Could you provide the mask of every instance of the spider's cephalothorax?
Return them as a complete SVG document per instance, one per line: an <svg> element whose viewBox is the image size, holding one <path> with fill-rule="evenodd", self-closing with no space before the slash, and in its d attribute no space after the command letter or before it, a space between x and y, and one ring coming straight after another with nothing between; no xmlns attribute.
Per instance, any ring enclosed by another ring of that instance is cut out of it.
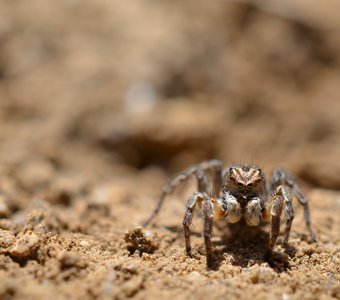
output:
<svg viewBox="0 0 340 300"><path fill-rule="evenodd" d="M266 188L264 175L262 171L259 167L252 165L232 165L226 173L224 177L223 182L222 190L224 193L228 192L239 200L243 207L251 198L257 197L261 197L265 196L266 192Z"/></svg>
<svg viewBox="0 0 340 300"><path fill-rule="evenodd" d="M211 268L213 262L211 236L212 236L213 217L219 218L223 218L229 223L236 223L243 219L248 226L258 226L262 220L270 220L269 247L269 251L273 249L280 230L280 223L282 212L284 211L286 227L285 232L284 243L288 242L289 235L294 215L292 203L293 194L303 206L306 224L313 241L317 240L311 228L308 201L292 178L283 169L277 169L273 172L270 184L266 185L264 173L259 167L253 165L239 164L232 165L223 171L221 162L217 160L211 160L192 166L177 176L164 187L162 195L156 208L144 225L148 225L160 210L166 196L172 193L175 188L182 182L186 180L193 175L197 178L198 187L198 191L191 195L187 201L186 210L183 221L186 246L186 250L189 256L191 253L190 234L190 226L193 216L194 210L197 204L201 204L204 218L203 234L206 248L207 262L207 267ZM213 172L213 194L209 193L208 186L208 179L206 174L209 169Z"/></svg>

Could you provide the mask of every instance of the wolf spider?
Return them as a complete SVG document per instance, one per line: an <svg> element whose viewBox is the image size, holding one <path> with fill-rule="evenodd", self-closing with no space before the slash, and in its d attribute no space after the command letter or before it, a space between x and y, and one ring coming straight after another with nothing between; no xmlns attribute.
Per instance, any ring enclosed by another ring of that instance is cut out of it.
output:
<svg viewBox="0 0 340 300"><path fill-rule="evenodd" d="M210 160L190 167L178 175L164 187L159 201L155 209L143 225L147 226L156 216L159 212L166 197L182 182L193 176L197 178L198 191L192 194L187 201L183 224L187 255L191 256L190 227L196 205L201 206L203 213L203 233L206 251L207 269L213 268L213 249L211 240L213 224L213 217L222 218L229 223L238 223L242 218L248 226L258 226L263 219L270 222L268 249L271 253L280 231L280 221L283 210L285 217L285 227L284 244L287 244L294 215L291 196L295 196L304 209L304 216L306 225L312 240L316 242L316 237L311 227L310 215L308 201L294 180L282 169L275 169L267 186L263 171L255 165L239 164L234 164L223 170L222 163L218 160ZM209 194L207 170L212 172L213 177L212 181L213 191Z"/></svg>

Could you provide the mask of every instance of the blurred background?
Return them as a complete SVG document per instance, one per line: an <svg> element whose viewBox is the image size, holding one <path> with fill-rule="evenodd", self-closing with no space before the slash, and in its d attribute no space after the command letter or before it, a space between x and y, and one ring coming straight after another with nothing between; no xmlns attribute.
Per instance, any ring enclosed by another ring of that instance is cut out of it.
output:
<svg viewBox="0 0 340 300"><path fill-rule="evenodd" d="M36 192L38 188L52 185L75 190L108 180L128 180L136 190L147 176L150 189L160 192L158 188L169 176L193 163L212 158L218 158L225 162L250 162L258 164L268 172L275 166L284 166L301 179L313 186L340 190L340 20L339 16L340 4L339 0L268 1L264 0L232 1L217 0L212 2L192 0L178 1L157 0L120 1L112 0L9 1L1 0L0 6L0 171L3 177L10 176L23 190ZM9 189L10 184L2 182L2 189Z"/></svg>

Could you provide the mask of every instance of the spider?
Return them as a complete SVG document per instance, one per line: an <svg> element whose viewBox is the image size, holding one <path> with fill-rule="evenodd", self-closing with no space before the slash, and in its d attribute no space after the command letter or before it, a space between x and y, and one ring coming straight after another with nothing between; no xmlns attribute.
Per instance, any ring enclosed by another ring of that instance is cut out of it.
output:
<svg viewBox="0 0 340 300"><path fill-rule="evenodd" d="M269 252L272 251L280 231L280 221L283 210L285 217L285 226L284 245L288 243L289 236L294 215L292 200L293 194L304 208L304 215L306 226L313 242L317 241L311 225L308 201L298 186L285 170L279 168L274 170L270 182L266 184L264 172L258 166L245 164L233 164L224 170L220 160L209 160L190 167L178 175L164 187L159 201L155 209L143 225L147 226L158 214L166 197L171 194L180 183L185 181L192 176L196 177L198 191L192 194L187 201L183 222L186 251L191 256L190 227L196 205L201 207L203 214L203 234L206 252L207 269L212 268L213 264L212 230L213 226L213 218L224 219L228 223L236 223L243 219L247 226L257 226L263 221L270 221L268 248ZM209 194L208 179L208 173L213 175L212 183L213 191Z"/></svg>

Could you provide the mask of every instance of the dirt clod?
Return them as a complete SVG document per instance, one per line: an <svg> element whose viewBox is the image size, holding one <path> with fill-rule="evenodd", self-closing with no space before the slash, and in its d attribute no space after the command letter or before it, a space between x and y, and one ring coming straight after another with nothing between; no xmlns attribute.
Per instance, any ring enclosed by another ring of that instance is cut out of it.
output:
<svg viewBox="0 0 340 300"><path fill-rule="evenodd" d="M148 253L152 253L156 250L158 249L159 244L155 240L150 231L145 232L141 226L131 229L125 234L124 239L127 244L127 248L132 254L136 251L138 251L140 255L145 252Z"/></svg>
<svg viewBox="0 0 340 300"><path fill-rule="evenodd" d="M69 252L64 250L57 254L57 259L60 263L61 268L64 269L73 267L82 268L86 267L87 263L83 260L80 254L81 253L77 253Z"/></svg>
<svg viewBox="0 0 340 300"><path fill-rule="evenodd" d="M15 236L12 235L9 231L0 229L0 245L1 251L10 247L16 242L16 240Z"/></svg>
<svg viewBox="0 0 340 300"><path fill-rule="evenodd" d="M9 249L9 253L14 256L17 257L22 258L34 256L39 247L41 238L35 233L31 231L28 231L25 233L17 239L15 244Z"/></svg>

